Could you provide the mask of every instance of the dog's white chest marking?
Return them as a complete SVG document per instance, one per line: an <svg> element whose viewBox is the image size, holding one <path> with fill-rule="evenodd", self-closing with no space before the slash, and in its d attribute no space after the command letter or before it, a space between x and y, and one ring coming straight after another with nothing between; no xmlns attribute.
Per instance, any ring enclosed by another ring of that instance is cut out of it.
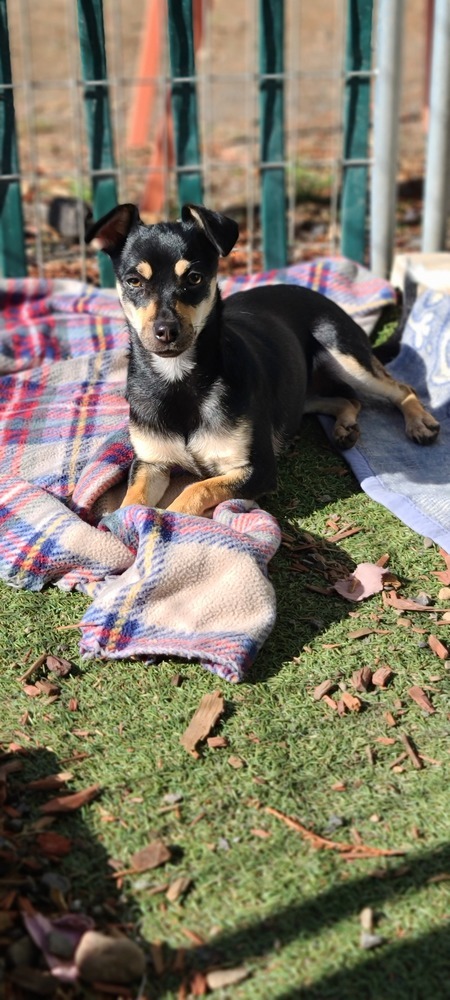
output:
<svg viewBox="0 0 450 1000"><path fill-rule="evenodd" d="M249 460L251 437L250 426L244 419L233 426L205 426L197 430L186 442L181 435L165 434L142 429L130 424L130 436L137 458L150 464L160 465L167 468L178 466L198 476L203 475L205 470L211 475L218 475L247 465Z"/></svg>

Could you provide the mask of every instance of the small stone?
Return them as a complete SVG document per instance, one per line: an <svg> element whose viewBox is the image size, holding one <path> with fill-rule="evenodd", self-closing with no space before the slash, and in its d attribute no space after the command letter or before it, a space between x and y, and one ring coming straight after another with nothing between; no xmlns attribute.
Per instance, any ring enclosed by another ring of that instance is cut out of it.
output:
<svg viewBox="0 0 450 1000"><path fill-rule="evenodd" d="M51 890L54 889L64 894L70 890L71 886L71 882L67 877L55 872L46 872L40 879L41 883Z"/></svg>
<svg viewBox="0 0 450 1000"><path fill-rule="evenodd" d="M81 977L89 982L99 981L126 984L142 977L146 966L146 959L143 951L138 945L126 938L113 938L96 931L87 931L83 936L75 952L74 960Z"/></svg>
<svg viewBox="0 0 450 1000"><path fill-rule="evenodd" d="M51 954L61 958L68 959L72 957L74 952L74 943L67 935L62 932L57 930L54 930L49 933L47 940L47 947Z"/></svg>
<svg viewBox="0 0 450 1000"><path fill-rule="evenodd" d="M211 991L231 986L243 981L249 975L248 970L243 967L236 967L238 968L231 969L215 970L207 973L206 977L207 985Z"/></svg>
<svg viewBox="0 0 450 1000"><path fill-rule="evenodd" d="M162 801L168 805L173 805L178 803L183 800L183 794L180 792L174 792L170 793L166 793L163 797Z"/></svg>
<svg viewBox="0 0 450 1000"><path fill-rule="evenodd" d="M334 833L338 829L345 825L345 818L336 814L332 814L329 818L323 832L327 835Z"/></svg>
<svg viewBox="0 0 450 1000"><path fill-rule="evenodd" d="M373 949L379 946L384 943L384 938L376 934L373 934L363 931L360 937L360 947L365 950Z"/></svg>
<svg viewBox="0 0 450 1000"><path fill-rule="evenodd" d="M30 937L28 935L24 935L10 945L8 949L8 956L12 964L19 967L28 966L33 967L35 964L35 960L37 953L37 949Z"/></svg>
<svg viewBox="0 0 450 1000"><path fill-rule="evenodd" d="M446 600L450 599L450 587L444 587L439 590L438 596L440 600Z"/></svg>
<svg viewBox="0 0 450 1000"><path fill-rule="evenodd" d="M433 547L434 543L432 539L428 537L424 537L423 540L423 548L425 549L429 549Z"/></svg>
<svg viewBox="0 0 450 1000"><path fill-rule="evenodd" d="M372 933L374 925L374 915L372 907L365 907L360 913L360 922L362 929L365 932Z"/></svg>
<svg viewBox="0 0 450 1000"><path fill-rule="evenodd" d="M432 605L433 601L432 597L423 591L420 591L413 599L414 601L422 606L427 607Z"/></svg>

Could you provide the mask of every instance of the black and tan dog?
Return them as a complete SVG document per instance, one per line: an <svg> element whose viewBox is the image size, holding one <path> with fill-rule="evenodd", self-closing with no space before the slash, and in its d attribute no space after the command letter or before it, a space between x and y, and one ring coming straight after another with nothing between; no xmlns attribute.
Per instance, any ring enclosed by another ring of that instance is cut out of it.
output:
<svg viewBox="0 0 450 1000"><path fill-rule="evenodd" d="M339 448L350 448L358 438L359 396L389 401L403 413L407 436L419 444L428 444L436 438L440 424L426 411L411 388L392 379L373 355L366 334L340 307L316 292L295 286L283 285L263 287L232 295L222 302L217 285L218 257L230 254L239 234L235 221L201 206L184 205L181 220L146 226L140 219L135 205L120 205L92 227L86 239L111 257L131 340L127 386L130 409L130 436L135 453L123 506L133 503L156 506L165 492L172 468L180 467L199 479L182 491L169 510L207 516L219 502L232 497L257 498L276 487L276 457L283 444L297 433L303 412L330 414L335 418L334 439Z"/></svg>

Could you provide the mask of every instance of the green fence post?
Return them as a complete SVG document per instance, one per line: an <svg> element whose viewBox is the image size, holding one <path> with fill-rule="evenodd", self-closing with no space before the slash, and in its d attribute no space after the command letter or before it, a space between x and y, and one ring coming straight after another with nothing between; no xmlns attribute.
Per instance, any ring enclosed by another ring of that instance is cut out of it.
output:
<svg viewBox="0 0 450 1000"><path fill-rule="evenodd" d="M105 38L102 0L78 0L78 19L86 118L90 152L90 169L92 178L94 219L98 219L112 209L118 202L113 142L109 103ZM99 254L100 278L103 287L114 287L114 274L110 260L103 254Z"/></svg>
<svg viewBox="0 0 450 1000"><path fill-rule="evenodd" d="M259 13L260 85L261 147L261 208L264 260L265 267L271 269L285 266L287 257L286 211L284 146L284 0L260 0Z"/></svg>
<svg viewBox="0 0 450 1000"><path fill-rule="evenodd" d="M373 0L349 0L347 11L346 62L345 81L343 171L341 214L341 250L344 255L358 262L364 262L366 243L366 224L368 193L368 148L371 82L371 48Z"/></svg>
<svg viewBox="0 0 450 1000"><path fill-rule="evenodd" d="M203 203L203 189L200 162L200 152L195 75L195 62L192 5L192 0L168 0L168 19L171 74L171 95L175 137L178 194L180 205L187 203Z"/></svg>
<svg viewBox="0 0 450 1000"><path fill-rule="evenodd" d="M0 178L0 270L4 277L24 277L27 273L24 233L24 223L22 207L13 92L8 29L7 6L6 0L0 0Z"/></svg>

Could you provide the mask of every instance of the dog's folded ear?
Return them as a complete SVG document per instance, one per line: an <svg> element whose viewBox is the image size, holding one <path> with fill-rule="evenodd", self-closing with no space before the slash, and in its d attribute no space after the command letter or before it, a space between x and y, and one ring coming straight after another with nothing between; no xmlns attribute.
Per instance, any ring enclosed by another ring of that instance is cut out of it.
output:
<svg viewBox="0 0 450 1000"><path fill-rule="evenodd" d="M88 229L85 237L86 243L91 243L95 249L101 250L110 255L120 251L124 244L130 231L140 220L137 206L130 203L118 205L111 211L96 222Z"/></svg>
<svg viewBox="0 0 450 1000"><path fill-rule="evenodd" d="M237 223L229 217L197 205L185 204L182 209L182 222L193 222L204 234L213 245L220 256L227 256L235 245L239 234L239 229Z"/></svg>

